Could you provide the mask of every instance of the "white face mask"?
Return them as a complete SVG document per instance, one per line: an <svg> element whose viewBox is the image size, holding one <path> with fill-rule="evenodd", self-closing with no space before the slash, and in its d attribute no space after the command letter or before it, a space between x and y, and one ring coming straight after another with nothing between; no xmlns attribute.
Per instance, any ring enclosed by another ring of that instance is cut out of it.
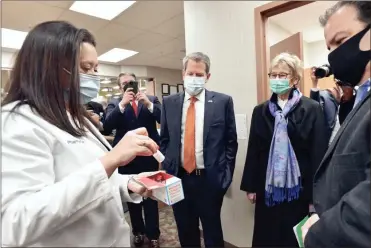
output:
<svg viewBox="0 0 371 248"><path fill-rule="evenodd" d="M184 87L187 93L193 96L197 95L205 88L206 78L204 77L186 76L184 78Z"/></svg>

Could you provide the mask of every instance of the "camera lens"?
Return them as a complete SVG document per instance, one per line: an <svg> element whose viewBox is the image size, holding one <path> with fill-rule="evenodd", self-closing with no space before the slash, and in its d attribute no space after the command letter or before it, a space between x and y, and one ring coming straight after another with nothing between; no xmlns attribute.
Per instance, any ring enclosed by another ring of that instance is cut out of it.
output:
<svg viewBox="0 0 371 248"><path fill-rule="evenodd" d="M332 75L332 71L329 65L324 65L320 67L317 67L314 73L314 74L316 77L317 78L322 78L327 77Z"/></svg>

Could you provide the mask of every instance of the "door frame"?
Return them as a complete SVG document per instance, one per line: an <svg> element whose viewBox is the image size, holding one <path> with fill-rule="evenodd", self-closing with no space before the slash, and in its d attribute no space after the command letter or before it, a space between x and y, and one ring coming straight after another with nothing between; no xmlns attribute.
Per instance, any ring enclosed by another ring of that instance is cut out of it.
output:
<svg viewBox="0 0 371 248"><path fill-rule="evenodd" d="M266 25L268 18L306 5L316 1L274 1L258 7L254 10L255 28L255 41L256 59L257 97L258 105L268 99L269 95L267 95L268 89L267 90L268 84L268 69L269 55L266 38Z"/></svg>

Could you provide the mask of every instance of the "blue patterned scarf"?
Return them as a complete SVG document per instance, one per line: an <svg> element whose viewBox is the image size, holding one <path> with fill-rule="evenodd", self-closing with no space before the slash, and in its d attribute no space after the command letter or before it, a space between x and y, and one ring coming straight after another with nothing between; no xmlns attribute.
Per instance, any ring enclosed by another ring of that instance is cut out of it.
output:
<svg viewBox="0 0 371 248"><path fill-rule="evenodd" d="M289 138L287 130L287 116L299 102L302 95L296 88L293 92L292 98L288 100L282 112L272 100L269 103L269 108L270 112L275 119L275 123L273 136L270 148L268 164L266 173L265 194L265 201L267 206L272 206L284 202L285 200L290 201L298 198L301 185L301 175L297 159Z"/></svg>

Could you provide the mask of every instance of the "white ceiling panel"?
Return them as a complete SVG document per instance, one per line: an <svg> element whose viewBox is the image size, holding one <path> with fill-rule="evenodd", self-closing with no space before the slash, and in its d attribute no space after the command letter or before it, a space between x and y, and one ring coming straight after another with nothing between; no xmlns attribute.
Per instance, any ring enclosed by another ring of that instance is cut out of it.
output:
<svg viewBox="0 0 371 248"><path fill-rule="evenodd" d="M164 43L169 41L173 38L168 37L158 34L147 32L144 33L134 38L127 42L120 45L120 48L122 48L136 51L141 52L145 52L158 45L162 43Z"/></svg>
<svg viewBox="0 0 371 248"><path fill-rule="evenodd" d="M92 32L96 31L108 25L109 21L90 16L78 13L73 11L67 10L62 13L62 14L58 19L60 20L67 21L73 24L77 27L80 28L84 28Z"/></svg>
<svg viewBox="0 0 371 248"><path fill-rule="evenodd" d="M158 26L152 29L154 31L153 32L161 34L170 36L176 38L185 34L184 15L185 14L181 14L168 20L164 22Z"/></svg>
<svg viewBox="0 0 371 248"><path fill-rule="evenodd" d="M171 18L177 16L183 12L183 1L140 1L133 5L130 9L126 10L123 14L113 20L115 22L125 25L134 27L145 30L149 30L152 28L157 26Z"/></svg>
<svg viewBox="0 0 371 248"><path fill-rule="evenodd" d="M62 14L63 10L59 8L47 5L32 1L1 1L2 9L2 28L7 28L16 30L20 31L24 31L28 32L31 28L40 23L45 21L56 20Z"/></svg>

